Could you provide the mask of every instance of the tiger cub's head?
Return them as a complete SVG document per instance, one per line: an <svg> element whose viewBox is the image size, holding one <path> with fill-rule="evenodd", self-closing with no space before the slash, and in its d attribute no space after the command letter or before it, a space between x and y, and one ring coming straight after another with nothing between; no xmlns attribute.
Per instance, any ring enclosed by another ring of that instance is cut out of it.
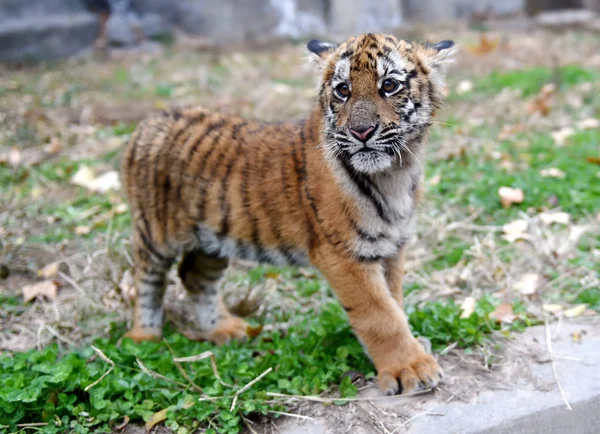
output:
<svg viewBox="0 0 600 434"><path fill-rule="evenodd" d="M325 120L325 157L330 160L338 159L358 172L372 174L391 170L394 166L401 167L403 154L411 153L422 140L426 129L431 123L435 111L441 104L443 96L445 65L454 51L452 41L444 41L434 45L425 45L399 40L393 36L378 34L366 34L346 41L338 45L313 40L308 43L308 49L316 55L322 71L322 78L319 96L319 104Z"/></svg>

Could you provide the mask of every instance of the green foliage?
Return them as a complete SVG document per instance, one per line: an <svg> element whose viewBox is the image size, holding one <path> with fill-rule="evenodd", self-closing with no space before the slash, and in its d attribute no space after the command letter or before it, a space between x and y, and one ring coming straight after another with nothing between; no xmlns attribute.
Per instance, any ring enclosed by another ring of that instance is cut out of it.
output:
<svg viewBox="0 0 600 434"><path fill-rule="evenodd" d="M336 303L329 303L318 316L308 317L284 332L265 334L248 343L233 342L220 348L207 343L193 342L178 334L168 334L167 341L177 357L193 355L209 350L214 352L221 377L225 383L232 384L232 388L223 385L215 378L208 359L186 366L189 377L204 390L204 394L214 399L198 401L199 394L193 390L172 361L173 356L164 342L135 344L129 340L117 341L124 330L115 328L110 339L100 339L94 343L116 364L112 372L86 392L85 388L101 377L110 367L91 348L73 349L61 354L57 346L0 357L0 424L13 431L17 423L48 422L45 432L54 433L63 432L67 427L74 432L108 432L127 415L134 421L146 421L156 412L168 408L166 426L190 429L198 425L214 428L217 432L238 433L242 426L242 418L284 409L281 405L268 402L267 392L301 395L313 395L337 389L342 397L356 394L356 387L342 374L348 371L360 371L370 377L374 375L373 368L352 331L342 308ZM419 309L410 306L407 311L415 334L429 337L436 350L456 341L462 347L483 344L493 330L500 328L488 318L498 301L486 297L480 301L472 315L464 320L460 318L461 309L452 301L426 304ZM234 394L269 368L274 370L241 395L233 412L229 412ZM177 384L145 374L136 362L138 358L147 368L171 379Z"/></svg>
<svg viewBox="0 0 600 434"><path fill-rule="evenodd" d="M477 302L474 312L467 318L461 318L462 310L452 299L446 302L440 301L429 303L417 308L416 306L407 306L406 312L415 335L425 337L429 339L434 350L441 350L451 343L456 342L460 348L465 348L486 343L491 333L495 330L501 330L501 324L489 317L498 304L497 300L489 296L485 296ZM533 325L534 321L524 317L510 325L510 330L521 330L526 326ZM518 312L519 305L513 305L513 311Z"/></svg>
<svg viewBox="0 0 600 434"><path fill-rule="evenodd" d="M524 97L530 96L538 92L545 83L554 82L561 87L566 88L575 85L596 80L600 74L596 71L587 70L577 65L567 65L554 70L549 68L541 67L536 67L506 72L493 72L487 77L477 81L475 84L475 91L486 93L497 93L506 88L521 90Z"/></svg>
<svg viewBox="0 0 600 434"><path fill-rule="evenodd" d="M587 304L591 308L595 310L600 311L600 288L589 288L580 293L575 300L576 303Z"/></svg>
<svg viewBox="0 0 600 434"><path fill-rule="evenodd" d="M577 217L594 214L600 201L600 184L597 177L597 166L588 162L586 158L597 154L600 131L596 130L578 131L568 139L568 144L561 148L556 147L552 138L546 135L532 134L524 135L512 141L505 141L498 145L497 150L508 156L516 167L511 171L507 170L488 154L480 152L470 152L461 157L439 162L434 166L435 172L441 176L440 184L431 187L432 194L428 195L431 199L485 209L486 213L481 219L487 224L506 221L531 207L538 209L561 206L563 210ZM520 188L525 192L525 201L506 210L501 205L497 192L500 186ZM555 167L565 172L565 179L543 178L539 171L548 167Z"/></svg>

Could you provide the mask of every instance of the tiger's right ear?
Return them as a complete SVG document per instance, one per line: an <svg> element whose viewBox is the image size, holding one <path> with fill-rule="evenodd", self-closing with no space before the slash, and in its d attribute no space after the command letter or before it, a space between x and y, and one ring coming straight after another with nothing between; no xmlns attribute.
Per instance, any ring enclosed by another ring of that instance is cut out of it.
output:
<svg viewBox="0 0 600 434"><path fill-rule="evenodd" d="M313 39L308 42L307 47L309 51L317 55L322 59L324 59L336 49L337 45Z"/></svg>

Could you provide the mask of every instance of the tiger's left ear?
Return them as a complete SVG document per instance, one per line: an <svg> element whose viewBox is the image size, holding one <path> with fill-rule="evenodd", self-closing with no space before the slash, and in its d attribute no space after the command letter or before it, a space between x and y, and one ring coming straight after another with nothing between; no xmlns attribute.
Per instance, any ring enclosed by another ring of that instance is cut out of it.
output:
<svg viewBox="0 0 600 434"><path fill-rule="evenodd" d="M307 45L308 50L318 56L322 59L324 59L336 49L338 45L313 39L308 42Z"/></svg>
<svg viewBox="0 0 600 434"><path fill-rule="evenodd" d="M449 40L445 40L435 44L425 44L425 57L428 64L434 71L445 73L446 66L453 61L453 57L457 51L457 49L453 41Z"/></svg>

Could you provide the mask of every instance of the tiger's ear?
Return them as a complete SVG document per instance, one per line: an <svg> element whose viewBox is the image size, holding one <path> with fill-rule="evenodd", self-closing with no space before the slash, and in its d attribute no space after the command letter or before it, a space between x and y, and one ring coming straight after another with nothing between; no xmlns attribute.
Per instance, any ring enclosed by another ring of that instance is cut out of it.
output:
<svg viewBox="0 0 600 434"><path fill-rule="evenodd" d="M449 40L446 40L433 44L426 43L424 47L425 48L424 53L427 62L432 69L445 74L446 66L453 61L453 57L457 51L457 49L453 41Z"/></svg>
<svg viewBox="0 0 600 434"><path fill-rule="evenodd" d="M308 50L318 56L322 59L324 59L336 49L338 45L313 39L308 42L307 45Z"/></svg>

